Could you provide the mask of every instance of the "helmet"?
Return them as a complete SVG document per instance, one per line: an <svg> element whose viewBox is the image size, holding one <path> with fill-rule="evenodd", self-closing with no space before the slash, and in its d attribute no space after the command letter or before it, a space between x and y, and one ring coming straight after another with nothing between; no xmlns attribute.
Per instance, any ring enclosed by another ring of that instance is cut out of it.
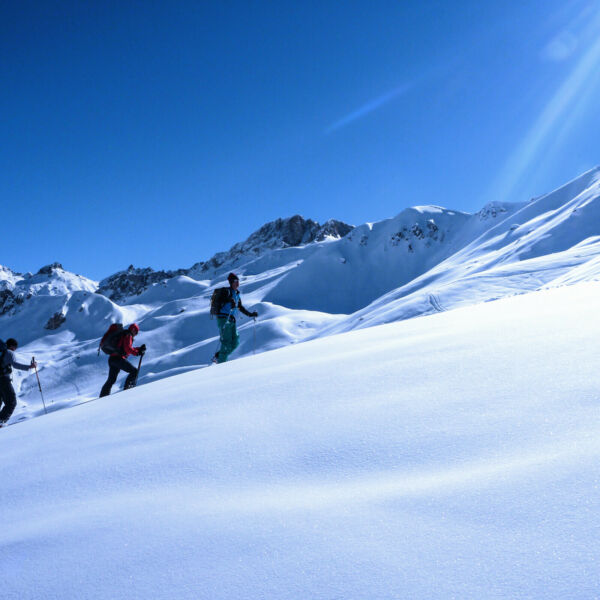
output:
<svg viewBox="0 0 600 600"><path fill-rule="evenodd" d="M139 327L136 323L132 323L134 324L129 325L128 329L132 334L137 335L137 332L138 334L140 329Z"/></svg>

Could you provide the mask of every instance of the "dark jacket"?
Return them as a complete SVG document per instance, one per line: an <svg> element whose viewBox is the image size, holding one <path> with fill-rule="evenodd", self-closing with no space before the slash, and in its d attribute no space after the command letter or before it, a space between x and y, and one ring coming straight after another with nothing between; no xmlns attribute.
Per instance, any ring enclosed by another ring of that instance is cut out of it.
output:
<svg viewBox="0 0 600 600"><path fill-rule="evenodd" d="M0 376L4 376L8 377L11 373L13 367L20 370L27 371L30 369L30 365L26 365L18 362L15 360L14 351L7 348L0 358Z"/></svg>
<svg viewBox="0 0 600 600"><path fill-rule="evenodd" d="M230 286L228 289L228 297L222 305L217 317L222 318L230 318L234 321L237 308L245 315L249 317L253 315L243 306L239 291L234 290Z"/></svg>

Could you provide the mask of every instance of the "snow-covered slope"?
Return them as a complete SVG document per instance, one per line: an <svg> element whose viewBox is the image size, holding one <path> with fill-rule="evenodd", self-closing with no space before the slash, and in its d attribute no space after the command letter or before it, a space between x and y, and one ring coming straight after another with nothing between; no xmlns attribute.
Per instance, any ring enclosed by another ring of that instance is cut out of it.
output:
<svg viewBox="0 0 600 600"><path fill-rule="evenodd" d="M407 284L397 288L320 333L321 335L364 327L491 300L544 288L598 279L600 272L597 265L600 258L600 169L594 169L552 193L499 214L491 223L484 217L485 211L467 223L468 233L460 236L461 241L472 237L470 242Z"/></svg>
<svg viewBox="0 0 600 600"><path fill-rule="evenodd" d="M4 315L0 316L0 338L17 337L24 360L34 354L42 366L40 374L50 400L66 405L96 396L106 376L106 358L96 356L98 340L112 321L139 322L142 332L139 339L149 346L139 384L207 365L218 345L216 323L209 318L209 299L214 288L225 284L225 277L231 269L240 274L244 305L259 312L257 324L244 318L240 320L241 345L234 358L341 332L401 320L542 289L598 279L600 275L600 169L593 169L554 192L525 203L494 203L471 215L434 206L408 208L393 218L353 228L335 220L322 225L298 216L269 223L241 243L189 269L161 272L131 267L96 284L53 265L34 275L20 275L3 268L0 290ZM39 392L29 379L14 376L22 402L14 418L36 414Z"/></svg>
<svg viewBox="0 0 600 600"><path fill-rule="evenodd" d="M600 333L600 283L584 283L325 338L163 380L2 430L0 436L3 525L0 531L3 600L131 600L332 599L531 598L591 600L598 597L600 426L597 419L600 375L594 353Z"/></svg>

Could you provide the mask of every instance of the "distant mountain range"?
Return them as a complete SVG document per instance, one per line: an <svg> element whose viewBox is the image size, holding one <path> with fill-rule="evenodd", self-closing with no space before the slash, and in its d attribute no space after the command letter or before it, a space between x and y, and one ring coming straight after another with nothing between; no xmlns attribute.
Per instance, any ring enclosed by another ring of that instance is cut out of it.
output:
<svg viewBox="0 0 600 600"><path fill-rule="evenodd" d="M268 223L243 242L189 268L167 271L130 267L99 282L67 272L58 262L42 268L35 274L21 274L0 266L0 338L18 337L24 355L36 354L51 397L60 400L96 396L107 369L95 354L99 338L112 321L139 322L142 338L149 349L140 383L206 365L217 346L216 327L207 314L212 288L222 285L229 270L240 274L244 303L260 312L255 334L244 330L255 325L247 321L241 323L242 344L235 356L259 352L316 337L437 312L520 293L600 278L600 168L593 169L551 193L524 203L492 203L473 215L434 206L413 207L402 211L396 217L355 227L333 219L322 225L298 215ZM28 377L18 380L25 399L34 390Z"/></svg>

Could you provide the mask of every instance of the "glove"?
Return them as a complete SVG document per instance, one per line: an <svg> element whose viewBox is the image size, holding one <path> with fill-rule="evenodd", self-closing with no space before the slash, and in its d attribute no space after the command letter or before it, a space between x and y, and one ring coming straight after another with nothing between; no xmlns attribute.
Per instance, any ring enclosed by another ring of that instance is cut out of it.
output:
<svg viewBox="0 0 600 600"><path fill-rule="evenodd" d="M254 312L250 313L249 317L255 318L259 315L258 314L255 310Z"/></svg>
<svg viewBox="0 0 600 600"><path fill-rule="evenodd" d="M143 356L145 354L146 350L146 345L144 344L138 348L138 351L139 355Z"/></svg>

